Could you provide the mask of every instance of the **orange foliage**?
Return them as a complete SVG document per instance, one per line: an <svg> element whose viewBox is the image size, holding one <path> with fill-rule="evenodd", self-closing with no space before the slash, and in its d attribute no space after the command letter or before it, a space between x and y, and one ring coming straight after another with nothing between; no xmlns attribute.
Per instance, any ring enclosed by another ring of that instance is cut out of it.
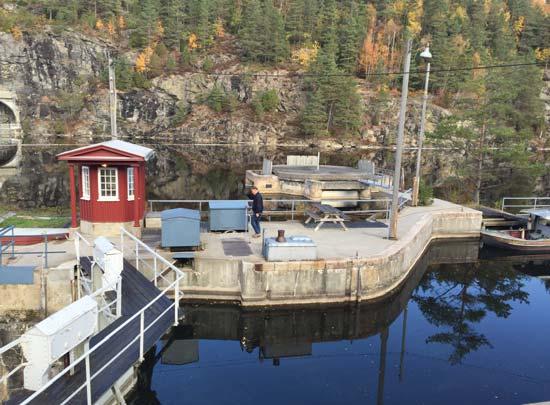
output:
<svg viewBox="0 0 550 405"><path fill-rule="evenodd" d="M107 30L110 36L113 37L115 35L116 31L115 26L112 20L107 23Z"/></svg>
<svg viewBox="0 0 550 405"><path fill-rule="evenodd" d="M119 30L124 30L126 27L126 22L124 16L120 15L117 20L117 23Z"/></svg>
<svg viewBox="0 0 550 405"><path fill-rule="evenodd" d="M152 47L148 46L140 53L138 55L136 59L135 66L135 70L140 73L142 73L148 70L151 59L151 55L152 56L154 51Z"/></svg>
<svg viewBox="0 0 550 405"><path fill-rule="evenodd" d="M19 41L22 37L22 32L20 28L16 25L14 25L11 29L10 31L13 37L16 41Z"/></svg>
<svg viewBox="0 0 550 405"><path fill-rule="evenodd" d="M222 21L219 17L214 24L215 36L218 38L222 38L225 36L225 32Z"/></svg>
<svg viewBox="0 0 550 405"><path fill-rule="evenodd" d="M100 19L97 19L95 26L97 30L101 30L100 31L104 29L104 25L103 21L99 18Z"/></svg>
<svg viewBox="0 0 550 405"><path fill-rule="evenodd" d="M191 33L188 38L188 47L191 51L198 48L199 47L198 42L198 38L195 33Z"/></svg>

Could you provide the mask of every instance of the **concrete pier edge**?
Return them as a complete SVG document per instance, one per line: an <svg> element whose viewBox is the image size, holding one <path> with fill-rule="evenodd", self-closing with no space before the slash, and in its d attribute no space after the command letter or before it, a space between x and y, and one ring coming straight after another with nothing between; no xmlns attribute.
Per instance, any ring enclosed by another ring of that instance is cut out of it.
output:
<svg viewBox="0 0 550 405"><path fill-rule="evenodd" d="M393 242L380 253L370 257L358 258L327 259L314 261L276 262L253 262L236 259L197 259L194 271L189 273L182 286L185 300L194 301L238 302L241 306L250 307L325 304L339 304L349 302L377 301L384 298L400 287L406 280L417 261L421 258L432 241L439 239L478 238L480 233L482 218L481 212L459 206L455 208L427 212L407 230L401 233L399 240Z"/></svg>

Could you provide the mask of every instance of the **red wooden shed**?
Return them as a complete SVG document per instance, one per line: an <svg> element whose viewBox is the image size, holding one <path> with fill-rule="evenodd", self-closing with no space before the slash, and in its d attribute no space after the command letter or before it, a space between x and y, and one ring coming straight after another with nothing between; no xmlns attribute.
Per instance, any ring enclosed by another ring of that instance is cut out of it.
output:
<svg viewBox="0 0 550 405"><path fill-rule="evenodd" d="M133 227L136 231L141 229L146 208L146 163L154 153L152 149L119 140L113 140L71 150L57 155L58 160L67 161L69 166L71 205L71 226L76 229L79 225L77 219L77 212L80 211L80 230L84 233L100 235L118 234L120 226ZM78 207L75 175L78 175Z"/></svg>

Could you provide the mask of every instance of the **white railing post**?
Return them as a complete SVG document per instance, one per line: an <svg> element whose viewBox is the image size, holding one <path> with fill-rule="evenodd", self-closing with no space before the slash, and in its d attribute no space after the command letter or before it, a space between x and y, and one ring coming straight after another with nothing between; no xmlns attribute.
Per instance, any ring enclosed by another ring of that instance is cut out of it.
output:
<svg viewBox="0 0 550 405"><path fill-rule="evenodd" d="M174 289L174 326L177 326L179 321L179 281L180 279L176 273Z"/></svg>
<svg viewBox="0 0 550 405"><path fill-rule="evenodd" d="M136 239L135 246L136 247L135 254L135 264L136 270L140 271L139 270L139 244L137 240Z"/></svg>
<svg viewBox="0 0 550 405"><path fill-rule="evenodd" d="M121 228L120 237L120 248L122 255L123 259L124 257L124 228Z"/></svg>
<svg viewBox="0 0 550 405"><path fill-rule="evenodd" d="M117 317L120 317L122 314L122 278L119 278L117 282L117 294L116 313Z"/></svg>
<svg viewBox="0 0 550 405"><path fill-rule="evenodd" d="M146 312L142 310L140 314L140 354L139 361L143 363L144 357L144 312Z"/></svg>
<svg viewBox="0 0 550 405"><path fill-rule="evenodd" d="M155 287L158 287L157 274L157 259L156 255L153 256L154 262L154 283Z"/></svg>
<svg viewBox="0 0 550 405"><path fill-rule="evenodd" d="M86 384L87 403L88 405L92 405L93 404L92 400L91 379L90 365L89 352L89 346L90 345L86 344L85 349L86 353L85 362Z"/></svg>

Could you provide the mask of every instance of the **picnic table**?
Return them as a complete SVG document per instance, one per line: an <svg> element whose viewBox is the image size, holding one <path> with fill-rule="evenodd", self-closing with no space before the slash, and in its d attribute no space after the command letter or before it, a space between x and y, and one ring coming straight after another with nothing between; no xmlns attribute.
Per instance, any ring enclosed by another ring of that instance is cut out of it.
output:
<svg viewBox="0 0 550 405"><path fill-rule="evenodd" d="M341 225L344 230L348 230L344 223L344 222L349 220L348 216L340 210L336 208L326 204L317 203L313 203L306 211L307 218L305 222L307 224L313 221L318 223L314 230L314 231L318 231L321 227L323 225L328 222Z"/></svg>

